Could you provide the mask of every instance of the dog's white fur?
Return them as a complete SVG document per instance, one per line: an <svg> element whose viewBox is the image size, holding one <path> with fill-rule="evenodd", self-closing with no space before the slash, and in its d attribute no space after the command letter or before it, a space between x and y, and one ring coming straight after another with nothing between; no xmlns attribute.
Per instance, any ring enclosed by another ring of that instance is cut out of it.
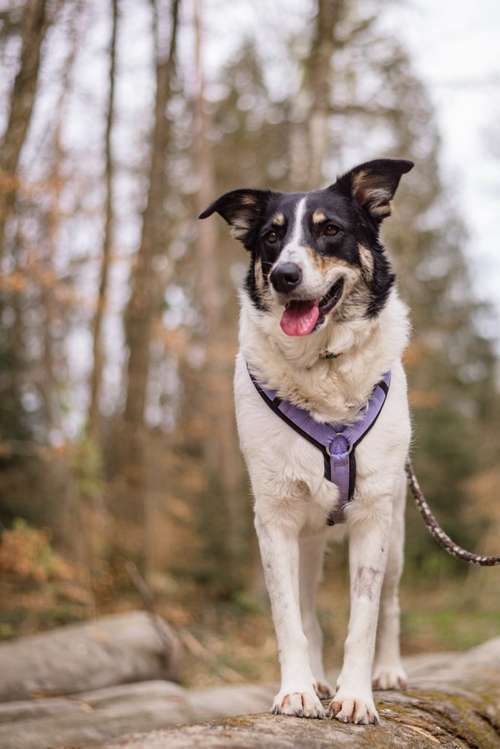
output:
<svg viewBox="0 0 500 749"><path fill-rule="evenodd" d="M402 568L405 494L404 466L410 442L410 424L406 380L400 359L408 339L409 326L406 309L393 288L384 308L375 319L338 320L330 313L321 329L305 337L287 337L278 326L283 307L274 291L272 313L258 312L245 294L241 295L240 345L235 374L236 413L241 446L248 467L255 500L255 522L277 638L281 668L281 686L273 705L274 712L323 718L325 712L318 696L329 696L331 691L323 670L321 632L315 613L315 599L328 532L338 533L336 528L327 531L325 520L338 501L337 487L323 477L323 460L320 452L278 418L260 397L249 377L246 363L264 385L276 389L281 397L309 410L319 421L351 422L368 399L373 388L387 370L392 370L392 380L386 403L374 427L356 449L357 475L354 497L345 514L349 545L351 609L342 669L330 710L339 720L366 723L378 720L372 692L372 679L382 688L393 688L406 683L400 657L398 586ZM281 256L292 253L312 282L313 268L304 268L308 258L301 248L300 232L293 232L293 246L283 249ZM332 361L319 358L325 349L342 355Z"/></svg>

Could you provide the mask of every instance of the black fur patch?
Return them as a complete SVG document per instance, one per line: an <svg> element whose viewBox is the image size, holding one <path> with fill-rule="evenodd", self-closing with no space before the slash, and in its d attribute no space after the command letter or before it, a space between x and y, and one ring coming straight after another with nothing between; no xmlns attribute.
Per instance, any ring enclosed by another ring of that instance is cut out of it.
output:
<svg viewBox="0 0 500 749"><path fill-rule="evenodd" d="M260 291L257 285L255 272L257 259L254 253L251 254L250 264L245 279L245 289L255 308L262 312L266 312L270 310L261 297ZM268 273L264 278L266 286Z"/></svg>
<svg viewBox="0 0 500 749"><path fill-rule="evenodd" d="M379 244L378 248L372 248L372 254L374 262L372 279L369 285L370 295L370 301L367 308L366 317L372 318L379 314L385 305L390 291L395 282L396 278L383 247Z"/></svg>

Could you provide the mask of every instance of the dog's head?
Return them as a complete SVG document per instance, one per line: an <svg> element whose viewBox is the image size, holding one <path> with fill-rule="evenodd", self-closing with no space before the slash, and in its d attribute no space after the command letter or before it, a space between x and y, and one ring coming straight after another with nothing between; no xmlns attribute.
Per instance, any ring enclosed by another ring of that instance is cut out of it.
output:
<svg viewBox="0 0 500 749"><path fill-rule="evenodd" d="M373 317L382 309L394 281L394 275L379 239L380 224L391 212L390 204L402 175L413 167L413 163L405 160L379 159L359 165L341 177L331 187L306 193L287 193L250 189L238 189L222 195L201 214L199 218L206 218L216 211L230 224L233 236L240 240L252 256L245 289L259 311L281 314L281 329L289 336L303 336L318 330L331 318Z"/></svg>

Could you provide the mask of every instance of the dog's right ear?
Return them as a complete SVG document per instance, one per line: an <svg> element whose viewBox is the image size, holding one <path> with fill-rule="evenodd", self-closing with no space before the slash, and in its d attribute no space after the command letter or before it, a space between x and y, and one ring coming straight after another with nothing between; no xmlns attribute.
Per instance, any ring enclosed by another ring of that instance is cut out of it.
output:
<svg viewBox="0 0 500 749"><path fill-rule="evenodd" d="M385 218L391 214L391 203L402 176L413 168L414 163L408 160L387 158L373 160L359 165L338 179L333 187L353 199L378 225Z"/></svg>
<svg viewBox="0 0 500 749"><path fill-rule="evenodd" d="M272 193L268 190L246 189L238 189L224 194L216 200L197 217L203 219L209 217L215 212L219 213L230 226L232 236L244 243L249 232L262 217Z"/></svg>

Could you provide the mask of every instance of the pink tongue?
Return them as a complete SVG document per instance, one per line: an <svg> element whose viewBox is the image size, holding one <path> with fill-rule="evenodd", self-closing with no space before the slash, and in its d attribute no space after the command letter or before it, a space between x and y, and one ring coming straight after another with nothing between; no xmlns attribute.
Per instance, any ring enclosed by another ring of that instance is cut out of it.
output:
<svg viewBox="0 0 500 749"><path fill-rule="evenodd" d="M293 302L287 307L283 313L280 324L282 329L287 336L302 336L310 334L314 328L319 317L319 307L317 303L313 301L305 302Z"/></svg>

